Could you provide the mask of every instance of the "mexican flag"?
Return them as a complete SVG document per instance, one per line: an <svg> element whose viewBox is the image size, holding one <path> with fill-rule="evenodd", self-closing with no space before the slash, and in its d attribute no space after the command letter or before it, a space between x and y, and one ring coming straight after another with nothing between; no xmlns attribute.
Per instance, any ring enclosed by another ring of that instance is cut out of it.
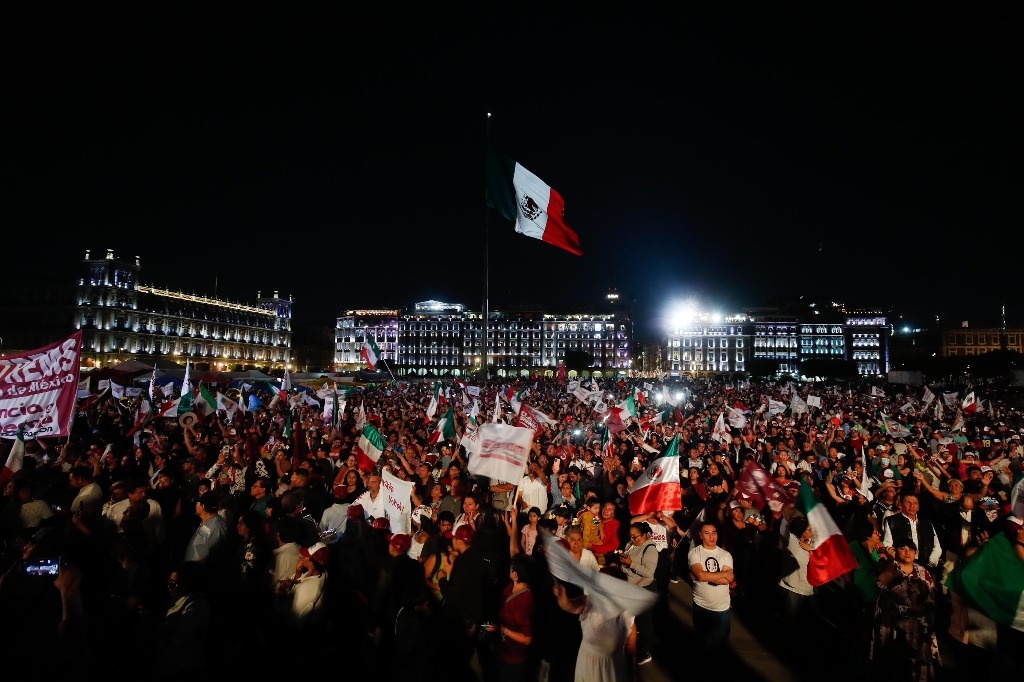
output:
<svg viewBox="0 0 1024 682"><path fill-rule="evenodd" d="M977 410L977 402L975 392L971 390L965 397L960 408L966 413L971 414L975 413Z"/></svg>
<svg viewBox="0 0 1024 682"><path fill-rule="evenodd" d="M378 461L386 446L385 440L378 430L373 425L369 424L364 429L358 440L357 449L357 455L359 468L365 471L372 471L376 466Z"/></svg>
<svg viewBox="0 0 1024 682"><path fill-rule="evenodd" d="M218 408L218 404L217 399L210 390L204 383L200 383L199 390L199 395L193 402L193 409L201 413L204 418L216 412Z"/></svg>
<svg viewBox="0 0 1024 682"><path fill-rule="evenodd" d="M827 508L818 499L810 485L805 481L801 481L800 491L796 504L798 510L806 517L813 532L807 578L811 586L819 586L827 583L844 574L857 568L858 564L848 543Z"/></svg>
<svg viewBox="0 0 1024 682"><path fill-rule="evenodd" d="M630 513L635 516L656 511L679 510L683 509L681 491L679 455L679 435L676 434L659 457L649 464L628 492Z"/></svg>
<svg viewBox="0 0 1024 682"><path fill-rule="evenodd" d="M23 466L25 451L24 430L19 428L16 438L13 443L6 462L0 474L0 488L4 487Z"/></svg>
<svg viewBox="0 0 1024 682"><path fill-rule="evenodd" d="M457 435L455 428L455 417L453 408L449 407L448 411L438 422L436 431L430 435L428 442L432 445L444 440L451 439L455 439Z"/></svg>
<svg viewBox="0 0 1024 682"><path fill-rule="evenodd" d="M381 353L377 345L372 337L367 336L364 341L361 353L362 357L369 367L370 370L374 370L377 363L381 356Z"/></svg>
<svg viewBox="0 0 1024 682"><path fill-rule="evenodd" d="M961 595L980 612L1000 624L1024 631L1024 562L1020 561L1009 538L1003 533L997 533L966 561L954 568L947 579L946 584L954 592Z"/></svg>
<svg viewBox="0 0 1024 682"><path fill-rule="evenodd" d="M442 388L441 382L435 382L434 387L434 392L426 410L426 417L428 421L435 415L439 406L444 400L441 392Z"/></svg>
<svg viewBox="0 0 1024 682"><path fill-rule="evenodd" d="M881 418L884 428L888 435L898 438L905 438L911 435L910 429L903 424L888 416L881 412Z"/></svg>
<svg viewBox="0 0 1024 682"><path fill-rule="evenodd" d="M175 418L179 416L179 414L184 414L184 411L179 412L179 407L181 399L179 399L168 401L158 408L158 411L155 417L164 418Z"/></svg>
<svg viewBox="0 0 1024 682"><path fill-rule="evenodd" d="M501 216L514 222L516 232L541 240L577 255L582 255L578 235L564 221L564 202L560 194L531 172L489 145L487 155L487 178L486 197L487 205L496 209Z"/></svg>

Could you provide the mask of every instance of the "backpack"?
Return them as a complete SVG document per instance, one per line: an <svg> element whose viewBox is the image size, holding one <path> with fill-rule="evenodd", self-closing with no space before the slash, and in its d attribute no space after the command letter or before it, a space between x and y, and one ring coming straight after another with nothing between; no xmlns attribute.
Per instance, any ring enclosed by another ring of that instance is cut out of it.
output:
<svg viewBox="0 0 1024 682"><path fill-rule="evenodd" d="M660 550L656 550L658 555L656 567L651 583L645 586L651 590L663 594L667 593L670 581L671 563L671 556L672 552L671 548L667 548Z"/></svg>

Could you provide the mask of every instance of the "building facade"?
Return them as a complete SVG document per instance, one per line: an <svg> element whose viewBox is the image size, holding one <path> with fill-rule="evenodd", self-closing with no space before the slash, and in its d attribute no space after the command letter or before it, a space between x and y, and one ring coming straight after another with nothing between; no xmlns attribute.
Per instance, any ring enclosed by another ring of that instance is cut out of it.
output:
<svg viewBox="0 0 1024 682"><path fill-rule="evenodd" d="M78 281L72 328L83 330L83 364L92 367L109 366L138 356L163 358L184 364L186 357L224 370L237 365L256 365L278 368L291 367L291 336L292 301L278 296L262 297L258 292L256 304L243 304L190 294L139 283L138 278L141 266L138 258L127 260L117 257L108 249L104 258L92 258L88 250L83 261L86 275Z"/></svg>
<svg viewBox="0 0 1024 682"><path fill-rule="evenodd" d="M335 371L357 370L362 364L361 350L366 338L373 338L385 359L390 361L395 373L403 375L448 374L458 376L480 371L489 364L491 371L498 376L552 375L570 352L588 353L593 359L590 372L605 374L627 374L632 367L631 345L633 333L631 320L619 312L556 314L526 311L514 312L490 311L485 322L482 312L468 310L463 304L432 301L418 302L409 310L352 310L339 317L337 322Z"/></svg>
<svg viewBox="0 0 1024 682"><path fill-rule="evenodd" d="M810 307L802 314L780 309L749 309L743 313L722 316L693 312L674 324L667 337L664 369L671 375L727 374L748 372L752 363L773 363L779 375L799 377L802 363L815 359L854 361L859 375L883 375L888 371L890 330L886 316L876 311L848 310L840 304L823 311Z"/></svg>
<svg viewBox="0 0 1024 682"><path fill-rule="evenodd" d="M972 328L968 326L963 326L958 328L946 330L942 337L942 354L947 357L963 357L976 356L993 351L1004 350L1024 353L1024 329L989 328Z"/></svg>

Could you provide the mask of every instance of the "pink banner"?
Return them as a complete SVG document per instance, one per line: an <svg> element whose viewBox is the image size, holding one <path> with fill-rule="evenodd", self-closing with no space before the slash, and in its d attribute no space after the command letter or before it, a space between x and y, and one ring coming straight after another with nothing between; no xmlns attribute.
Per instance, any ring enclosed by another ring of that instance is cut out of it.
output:
<svg viewBox="0 0 1024 682"><path fill-rule="evenodd" d="M9 354L0 359L0 437L11 439L17 436L19 429L24 429L25 440L41 437L65 437L69 435L76 411L76 404L80 367L82 332L78 331L69 337L44 347L21 354Z"/></svg>

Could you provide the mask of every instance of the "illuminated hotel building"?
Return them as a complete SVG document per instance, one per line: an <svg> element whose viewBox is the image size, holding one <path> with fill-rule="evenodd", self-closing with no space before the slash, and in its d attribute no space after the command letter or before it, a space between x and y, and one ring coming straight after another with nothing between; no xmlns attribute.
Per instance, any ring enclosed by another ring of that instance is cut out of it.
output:
<svg viewBox="0 0 1024 682"><path fill-rule="evenodd" d="M336 371L364 368L361 352L366 337L373 338L383 357L392 362L396 375L451 374L457 376L480 370L489 358L492 371L499 376L528 376L533 373L552 376L569 351L587 352L594 359L589 372L605 376L625 374L631 369L632 322L620 312L555 314L536 312L510 312L490 311L486 326L481 311L468 311L464 305L430 300L418 303L408 310L352 310L337 318L335 364ZM606 300L613 303L618 297L613 290ZM486 350L483 342L486 330Z"/></svg>
<svg viewBox="0 0 1024 682"><path fill-rule="evenodd" d="M840 303L820 308L814 305L798 311L769 308L749 309L741 314L718 316L693 311L682 320L674 324L667 337L666 368L673 375L748 372L751 360L775 363L778 375L798 377L802 363L814 359L854 361L859 375L886 375L890 363L889 345L891 333L887 317L879 311L849 309Z"/></svg>
<svg viewBox="0 0 1024 682"><path fill-rule="evenodd" d="M141 266L138 258L129 261L115 257L113 250L107 250L105 258L91 258L88 250L84 259L86 275L77 284L73 328L83 330L83 364L96 367L112 365L137 356L161 356L183 365L186 357L222 370L238 365L257 365L278 368L290 366L292 339L292 300L278 297L277 291L272 297L257 296L256 304L244 304L164 289L137 282Z"/></svg>

